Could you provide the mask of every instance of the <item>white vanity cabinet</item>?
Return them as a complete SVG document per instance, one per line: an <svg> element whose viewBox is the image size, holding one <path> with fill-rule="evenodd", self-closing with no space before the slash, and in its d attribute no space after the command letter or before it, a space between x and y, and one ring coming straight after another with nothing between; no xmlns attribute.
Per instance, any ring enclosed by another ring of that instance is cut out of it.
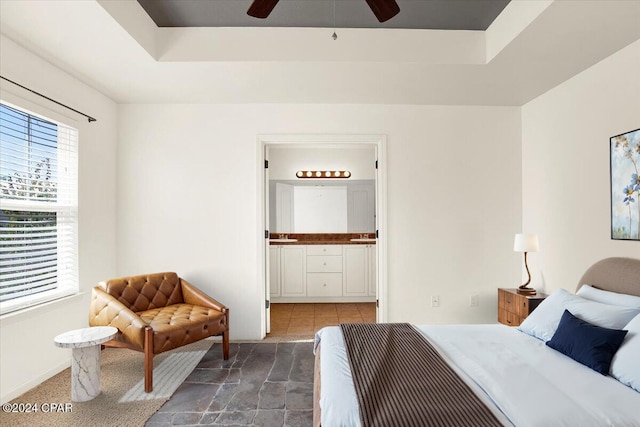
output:
<svg viewBox="0 0 640 427"><path fill-rule="evenodd" d="M367 280L368 271L367 266L367 254L366 245L351 245L345 247L343 260L344 266L343 296L367 296L369 291Z"/></svg>
<svg viewBox="0 0 640 427"><path fill-rule="evenodd" d="M307 248L307 296L312 297L338 297L342 296L343 270L343 245L309 245Z"/></svg>
<svg viewBox="0 0 640 427"><path fill-rule="evenodd" d="M269 283L270 291L270 299L276 298L281 295L281 278L281 266L280 257L281 245L270 245L269 248L269 271L270 285Z"/></svg>
<svg viewBox="0 0 640 427"><path fill-rule="evenodd" d="M376 289L375 245L353 244L321 244L297 245L271 245L269 249L270 285L270 298L272 303L337 302L366 302L375 301Z"/></svg>
<svg viewBox="0 0 640 427"><path fill-rule="evenodd" d="M302 297L306 296L306 245L273 245L269 247L270 285L270 296L272 303L280 297Z"/></svg>
<svg viewBox="0 0 640 427"><path fill-rule="evenodd" d="M351 297L376 297L376 249L375 245L345 245L344 252L343 267L343 295Z"/></svg>
<svg viewBox="0 0 640 427"><path fill-rule="evenodd" d="M367 249L367 257L368 265L367 263L368 275L367 280L369 288L369 296L373 297L377 297L377 250L376 245L366 245Z"/></svg>
<svg viewBox="0 0 640 427"><path fill-rule="evenodd" d="M306 296L306 245L283 245L280 252L281 264L281 296L285 297L290 296Z"/></svg>

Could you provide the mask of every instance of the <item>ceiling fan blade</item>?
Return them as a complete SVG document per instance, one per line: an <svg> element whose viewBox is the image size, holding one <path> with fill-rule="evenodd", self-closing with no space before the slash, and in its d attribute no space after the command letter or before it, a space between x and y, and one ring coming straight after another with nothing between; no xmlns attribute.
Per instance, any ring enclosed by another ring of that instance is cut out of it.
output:
<svg viewBox="0 0 640 427"><path fill-rule="evenodd" d="M399 7L395 0L366 0L369 6L379 21L380 22L384 22L397 15L400 11Z"/></svg>
<svg viewBox="0 0 640 427"><path fill-rule="evenodd" d="M271 12L278 2L278 0L254 0L253 2L247 11L247 14L253 17L260 18L264 19L264 18L268 17Z"/></svg>

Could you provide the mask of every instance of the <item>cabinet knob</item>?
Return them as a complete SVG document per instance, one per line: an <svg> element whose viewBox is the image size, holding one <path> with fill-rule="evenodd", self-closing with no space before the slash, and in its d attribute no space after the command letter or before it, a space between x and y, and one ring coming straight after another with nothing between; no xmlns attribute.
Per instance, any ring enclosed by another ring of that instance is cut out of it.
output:
<svg viewBox="0 0 640 427"><path fill-rule="evenodd" d="M325 287L328 285L326 283L322 285Z"/></svg>
<svg viewBox="0 0 640 427"><path fill-rule="evenodd" d="M323 264L325 267L327 265L325 261Z"/></svg>

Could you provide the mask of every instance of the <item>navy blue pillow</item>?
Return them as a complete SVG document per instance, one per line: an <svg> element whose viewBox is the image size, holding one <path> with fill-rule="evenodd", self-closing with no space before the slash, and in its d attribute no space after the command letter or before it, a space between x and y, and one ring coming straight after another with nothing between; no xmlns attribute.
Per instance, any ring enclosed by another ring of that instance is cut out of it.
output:
<svg viewBox="0 0 640 427"><path fill-rule="evenodd" d="M576 317L565 309L556 332L546 345L562 353L604 375L608 375L612 358L622 343L628 331L604 328L589 323Z"/></svg>

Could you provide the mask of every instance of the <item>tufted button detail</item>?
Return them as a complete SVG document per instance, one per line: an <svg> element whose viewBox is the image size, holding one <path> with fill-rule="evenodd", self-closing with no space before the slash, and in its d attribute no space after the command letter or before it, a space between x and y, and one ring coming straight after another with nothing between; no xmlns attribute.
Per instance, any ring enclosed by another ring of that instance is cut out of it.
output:
<svg viewBox="0 0 640 427"><path fill-rule="evenodd" d="M93 304L94 317L106 324L112 324L121 330L123 341L129 342L129 335L136 346L141 345L142 334L138 331L148 325L153 329L154 340L153 349L155 355L207 337L221 334L227 330L225 310L215 309L204 306L195 306L184 302L180 280L176 273L163 273L141 276L135 276L105 281L105 287L115 300L111 301L96 300ZM127 315L119 316L122 305L135 313L137 321Z"/></svg>

